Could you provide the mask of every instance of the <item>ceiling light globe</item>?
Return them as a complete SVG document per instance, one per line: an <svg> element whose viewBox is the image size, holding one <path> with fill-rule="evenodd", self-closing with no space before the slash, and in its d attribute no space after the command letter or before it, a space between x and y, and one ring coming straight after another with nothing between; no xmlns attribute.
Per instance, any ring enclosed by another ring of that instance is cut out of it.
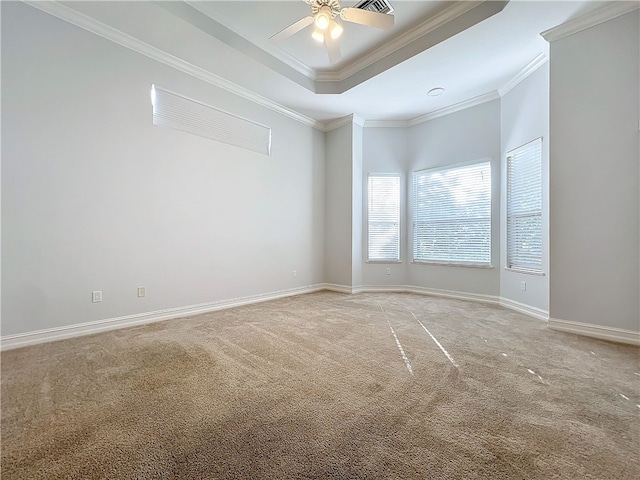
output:
<svg viewBox="0 0 640 480"><path fill-rule="evenodd" d="M332 19L332 11L330 7L324 4L315 15L315 26L320 30L326 30L329 26Z"/></svg>
<svg viewBox="0 0 640 480"><path fill-rule="evenodd" d="M330 20L329 16L325 13L324 12L320 12L316 15L315 22L316 27L320 30L326 30L329 25Z"/></svg>
<svg viewBox="0 0 640 480"><path fill-rule="evenodd" d="M338 23L334 21L331 21L330 26L330 35L333 40L335 40L339 38L343 32L343 27Z"/></svg>
<svg viewBox="0 0 640 480"><path fill-rule="evenodd" d="M316 28L313 32L312 34L312 38L316 41L322 43L324 40L324 33L320 30Z"/></svg>

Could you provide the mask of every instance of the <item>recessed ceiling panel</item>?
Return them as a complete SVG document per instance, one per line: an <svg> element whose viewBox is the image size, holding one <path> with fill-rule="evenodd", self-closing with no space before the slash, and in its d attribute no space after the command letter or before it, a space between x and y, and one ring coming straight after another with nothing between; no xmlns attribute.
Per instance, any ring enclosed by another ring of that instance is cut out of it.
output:
<svg viewBox="0 0 640 480"><path fill-rule="evenodd" d="M267 51L284 59L292 58L314 70L327 71L339 69L356 60L361 56L384 45L399 34L406 31L451 3L444 1L390 1L394 7L395 24L390 30L384 30L335 19L345 28L338 42L343 59L339 63L331 64L324 45L312 39L313 26L309 26L283 41L276 44L269 41L270 37L302 18L311 14L311 7L302 0L291 1L268 1L248 2L242 1L188 2L205 14ZM341 7L351 7L358 2L340 2Z"/></svg>

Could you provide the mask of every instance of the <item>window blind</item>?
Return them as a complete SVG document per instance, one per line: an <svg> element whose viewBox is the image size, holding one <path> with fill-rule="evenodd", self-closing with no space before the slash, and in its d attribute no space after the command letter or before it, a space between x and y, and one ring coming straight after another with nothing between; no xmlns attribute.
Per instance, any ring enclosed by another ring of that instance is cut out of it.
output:
<svg viewBox="0 0 640 480"><path fill-rule="evenodd" d="M437 263L491 265L491 166L489 161L469 165L419 171L413 174L413 260Z"/></svg>
<svg viewBox="0 0 640 480"><path fill-rule="evenodd" d="M521 269L540 272L542 268L542 178L541 155L542 139L539 138L510 152L507 157L507 264L509 268Z"/></svg>
<svg viewBox="0 0 640 480"><path fill-rule="evenodd" d="M400 261L400 179L399 175L390 174L388 175L369 175L368 180L368 261Z"/></svg>

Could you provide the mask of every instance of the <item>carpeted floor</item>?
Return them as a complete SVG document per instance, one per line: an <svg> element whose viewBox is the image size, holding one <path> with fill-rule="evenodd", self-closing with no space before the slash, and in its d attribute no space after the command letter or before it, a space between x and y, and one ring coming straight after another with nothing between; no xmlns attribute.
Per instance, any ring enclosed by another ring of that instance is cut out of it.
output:
<svg viewBox="0 0 640 480"><path fill-rule="evenodd" d="M640 479L640 349L547 330L545 323L496 306L411 294L343 294L320 292L245 307L14 350L2 353L2 479L414 479Z"/></svg>

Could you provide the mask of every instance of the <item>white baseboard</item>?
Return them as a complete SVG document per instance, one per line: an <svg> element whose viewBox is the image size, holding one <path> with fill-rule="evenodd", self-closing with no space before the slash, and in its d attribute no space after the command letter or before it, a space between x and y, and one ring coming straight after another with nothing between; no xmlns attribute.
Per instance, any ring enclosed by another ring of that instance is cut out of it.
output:
<svg viewBox="0 0 640 480"><path fill-rule="evenodd" d="M610 341L640 346L640 332L616 328L557 319L549 318L547 327L553 330L577 334Z"/></svg>
<svg viewBox="0 0 640 480"><path fill-rule="evenodd" d="M506 298L500 297L499 304L504 307L522 313L540 320L547 321L549 320L549 312L545 310L518 302Z"/></svg>
<svg viewBox="0 0 640 480"><path fill-rule="evenodd" d="M326 289L325 284L309 286L226 300L136 314L84 323L18 334L3 336L0 340L0 351L18 348L36 344L82 336L123 328L141 325L171 319L190 316L220 310L273 300L281 298L310 293Z"/></svg>
<svg viewBox="0 0 640 480"><path fill-rule="evenodd" d="M362 285L353 287L349 286L334 284L325 284L325 289L341 293L351 294L380 292L381 293L411 293L434 296L494 304L500 304L499 297L488 295L471 293L456 291L405 285Z"/></svg>
<svg viewBox="0 0 640 480"><path fill-rule="evenodd" d="M409 293L413 293L443 297L478 302L498 305L500 300L497 296L464 292L430 288L415 286L406 286L405 291Z"/></svg>
<svg viewBox="0 0 640 480"><path fill-rule="evenodd" d="M93 334L111 330L141 325L171 319L190 316L209 312L325 290L348 294L371 292L410 293L443 297L499 305L542 320L548 320L548 327L554 330L578 334L601 339L640 346L640 332L549 318L547 311L497 296L404 285L364 285L355 287L329 283L323 283L309 286L220 301L161 310L36 331L0 337L0 351L18 348L41 343Z"/></svg>
<svg viewBox="0 0 640 480"><path fill-rule="evenodd" d="M408 292L407 286L399 285L384 285L380 286L376 285L363 285L354 287L353 293L367 293L371 292L373 293L377 292L386 293L404 293Z"/></svg>
<svg viewBox="0 0 640 480"><path fill-rule="evenodd" d="M356 293L352 287L350 286L343 285L330 283L326 283L322 285L324 290L326 290L340 293L351 294Z"/></svg>

